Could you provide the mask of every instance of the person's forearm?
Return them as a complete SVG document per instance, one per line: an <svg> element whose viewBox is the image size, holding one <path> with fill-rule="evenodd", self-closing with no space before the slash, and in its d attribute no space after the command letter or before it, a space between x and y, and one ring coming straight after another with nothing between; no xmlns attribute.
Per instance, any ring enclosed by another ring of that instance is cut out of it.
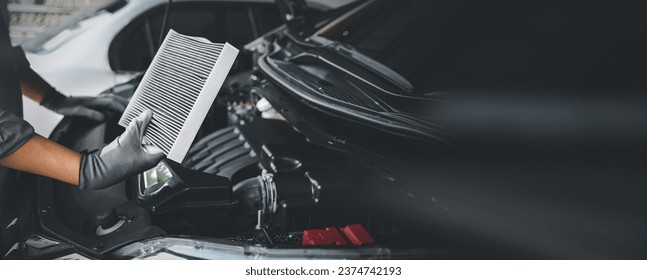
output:
<svg viewBox="0 0 647 280"><path fill-rule="evenodd" d="M6 167L51 178L77 186L79 185L79 171L81 158L80 154L45 138L39 135L35 135L13 153L5 157L0 159L0 166Z"/></svg>
<svg viewBox="0 0 647 280"><path fill-rule="evenodd" d="M27 97L39 103L40 104L44 97L50 92L51 86L43 79L36 73L32 69L28 69L22 76L20 81L21 89L22 93Z"/></svg>

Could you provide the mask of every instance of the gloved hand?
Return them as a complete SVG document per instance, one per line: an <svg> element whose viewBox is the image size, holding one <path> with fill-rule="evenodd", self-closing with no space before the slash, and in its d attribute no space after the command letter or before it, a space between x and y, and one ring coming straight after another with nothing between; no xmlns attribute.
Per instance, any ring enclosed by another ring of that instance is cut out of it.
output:
<svg viewBox="0 0 647 280"><path fill-rule="evenodd" d="M99 152L94 154L83 154L81 159L79 185L80 188L86 190L95 190L105 188L134 175L150 169L156 166L165 156L161 150L155 146L143 144L143 140L144 132L152 117L152 111L146 110L139 116L131 121L125 132Z"/></svg>
<svg viewBox="0 0 647 280"><path fill-rule="evenodd" d="M128 100L122 97L112 94L105 94L95 97L68 97L64 95L52 88L41 102L41 105L55 112L65 116L75 116L84 117L96 121L101 121L105 120L107 112L111 111L118 114L122 114L128 104Z"/></svg>

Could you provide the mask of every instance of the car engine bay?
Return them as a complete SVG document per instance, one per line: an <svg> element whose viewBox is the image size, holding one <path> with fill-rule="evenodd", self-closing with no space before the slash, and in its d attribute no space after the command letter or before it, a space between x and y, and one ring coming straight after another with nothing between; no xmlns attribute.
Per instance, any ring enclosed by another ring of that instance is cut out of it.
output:
<svg viewBox="0 0 647 280"><path fill-rule="evenodd" d="M563 75L588 75L591 68L576 61L562 71L546 70L531 63L512 75L477 67L480 63L457 69L456 60L443 58L461 54L452 44L428 51L437 42L425 27L446 27L416 5L437 9L434 2L414 1L395 14L390 12L400 1L372 1L337 12L329 18L341 19L314 23L293 9L292 21L247 44L240 54L182 163L165 160L154 168L101 191L85 191L39 176L33 202L34 232L23 248L31 258L58 258L76 254L102 259L144 259L158 257L189 259L298 259L479 259L644 258L644 221L645 143L646 98L632 90L644 88L644 79L625 75L601 75L610 79L598 82L609 87L582 87L576 78L560 84ZM117 122L119 115L100 123L65 117L49 138L76 151L96 152L124 132ZM461 23L446 32L448 42L489 50L491 36L466 43L452 35L464 29L481 32ZM140 82L141 76L106 92L130 98ZM400 40L405 34L396 30L427 23L415 29L416 39ZM458 8L456 15L490 17L476 5L466 15ZM518 87L519 76L539 83L543 87ZM531 57L543 51L540 43L522 52ZM602 69L624 69L630 73L639 60L629 59L624 67ZM384 49L374 49L373 37L385 41ZM555 32L533 32L551 39ZM543 40L541 36L528 36L527 40ZM384 17L396 23L382 25ZM634 81L625 90L626 78Z"/></svg>
<svg viewBox="0 0 647 280"><path fill-rule="evenodd" d="M227 87L219 95L184 161L180 164L167 159L151 170L104 190L96 191L80 191L48 178L39 178L37 201L41 223L45 232L75 245L78 250L96 257L127 258L114 251L124 245L152 238L184 238L205 239L220 243L293 250L326 249L310 254L311 258L340 256L354 258L456 258L456 248L449 247L452 241L443 225L430 218L429 211L415 210L421 205L430 205L442 212L434 197L413 191L410 187L373 163L360 157L315 144L298 132L261 96L250 85L242 86L240 81L258 79L257 74L247 71L228 77ZM95 151L119 135L124 129L116 125L116 116L102 124L78 119L65 119L50 137L77 151ZM137 79L110 91L123 96L131 95L138 83ZM304 257L300 252L283 257ZM409 215L410 211L419 211L421 215ZM347 251L357 255L342 255Z"/></svg>

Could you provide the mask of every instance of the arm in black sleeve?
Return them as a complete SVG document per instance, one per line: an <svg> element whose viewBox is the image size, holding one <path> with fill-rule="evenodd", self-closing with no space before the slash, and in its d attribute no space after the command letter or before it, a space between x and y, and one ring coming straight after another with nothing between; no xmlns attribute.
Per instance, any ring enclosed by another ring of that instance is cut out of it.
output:
<svg viewBox="0 0 647 280"><path fill-rule="evenodd" d="M20 46L12 47L11 46L9 35L9 13L7 10L7 5L5 0L5 4L0 4L0 47L4 53L1 55L7 55L11 62L15 67L16 72L20 75L24 74L26 70L30 69L30 64L26 58L24 50Z"/></svg>
<svg viewBox="0 0 647 280"><path fill-rule="evenodd" d="M24 51L21 46L17 46L12 48L12 61L16 68L18 75L21 76L28 70L30 69L30 64L26 56Z"/></svg>
<svg viewBox="0 0 647 280"><path fill-rule="evenodd" d="M33 127L28 123L22 119L8 112L0 110L0 158L3 158L9 155L15 151L31 138L35 134Z"/></svg>

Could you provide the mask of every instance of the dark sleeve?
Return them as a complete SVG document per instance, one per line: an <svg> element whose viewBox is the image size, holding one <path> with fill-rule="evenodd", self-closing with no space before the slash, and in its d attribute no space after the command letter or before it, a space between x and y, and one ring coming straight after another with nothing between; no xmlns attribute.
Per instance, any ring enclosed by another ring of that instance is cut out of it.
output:
<svg viewBox="0 0 647 280"><path fill-rule="evenodd" d="M31 138L35 134L33 127L28 123L22 119L6 111L0 111L0 158L3 158L9 155L15 151Z"/></svg>
<svg viewBox="0 0 647 280"><path fill-rule="evenodd" d="M25 55L24 51L21 46L12 47L10 42L8 25L9 19L9 14L7 10L7 6L6 1L4 4L0 4L0 41L6 42L6 46L12 50L3 49L2 51L9 51L6 53L10 59L12 64L15 66L18 73L22 74L29 69L30 65Z"/></svg>
<svg viewBox="0 0 647 280"><path fill-rule="evenodd" d="M20 76L27 70L30 68L30 64L25 55L25 53L21 46L15 46L17 47L13 47L12 58L13 63L16 67L16 69Z"/></svg>

